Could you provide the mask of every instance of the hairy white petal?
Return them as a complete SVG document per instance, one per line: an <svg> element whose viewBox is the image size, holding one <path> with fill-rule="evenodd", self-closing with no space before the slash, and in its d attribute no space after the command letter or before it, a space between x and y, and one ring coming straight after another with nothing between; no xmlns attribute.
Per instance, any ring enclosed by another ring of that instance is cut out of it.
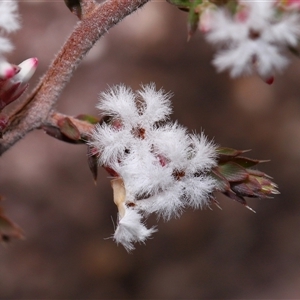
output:
<svg viewBox="0 0 300 300"><path fill-rule="evenodd" d="M135 96L131 89L123 85L119 85L112 88L106 92L100 94L100 101L97 107L104 115L120 118L124 123L132 124L136 125L139 117L137 108L135 102Z"/></svg>
<svg viewBox="0 0 300 300"><path fill-rule="evenodd" d="M187 166L188 151L190 144L189 136L188 136L186 128L181 126L176 123L169 123L163 126L152 132L152 136L150 138L154 146L154 151L159 154L167 158L169 165L174 168L183 168Z"/></svg>
<svg viewBox="0 0 300 300"><path fill-rule="evenodd" d="M211 142L209 142L205 135L202 133L199 135L195 135L197 134L190 135L191 143L192 141L192 146L193 148L191 152L190 165L189 170L194 173L194 172L201 171L209 170L210 169L216 165L216 146Z"/></svg>
<svg viewBox="0 0 300 300"><path fill-rule="evenodd" d="M170 99L171 95L170 93L165 93L162 89L157 91L154 83L142 86L142 90L138 91L138 93L142 98L145 102L145 106L142 115L143 122L148 122L153 124L153 123L167 119L172 112L171 103Z"/></svg>
<svg viewBox="0 0 300 300"><path fill-rule="evenodd" d="M144 193L149 194L155 193L159 190L166 187L171 183L173 179L172 174L172 170L166 167L162 167L159 162L157 158L154 154L150 152L150 147L145 143L140 142L139 146L135 148L132 148L130 153L122 163L120 164L119 173L123 178L127 189L132 193L139 195Z"/></svg>
<svg viewBox="0 0 300 300"><path fill-rule="evenodd" d="M201 176L199 177L191 177L186 179L185 182L185 194L186 204L196 209L202 208L209 205L210 204L211 194L216 188L216 181L210 177L208 176Z"/></svg>
<svg viewBox="0 0 300 300"><path fill-rule="evenodd" d="M141 214L134 210L135 209L127 208L124 217L120 219L116 230L113 237L116 242L123 245L128 252L135 249L133 243L140 242L144 243L146 239L150 237L153 233L157 231L155 228L147 229L144 225L141 220L142 218Z"/></svg>
<svg viewBox="0 0 300 300"><path fill-rule="evenodd" d="M153 196L146 199L140 200L137 203L138 208L142 210L146 215L153 213L156 213L159 217L163 217L166 221L174 217L179 217L182 213L185 206L184 202L182 201L183 189L182 182L178 182L178 183L171 186L167 189Z"/></svg>
<svg viewBox="0 0 300 300"><path fill-rule="evenodd" d="M129 148L131 143L133 142L133 138L131 134L127 131L123 130L117 130L106 124L102 124L95 127L94 131L92 132L93 140L89 144L97 149L101 154L99 158L99 165L105 165L113 163L120 159L126 154L125 150Z"/></svg>

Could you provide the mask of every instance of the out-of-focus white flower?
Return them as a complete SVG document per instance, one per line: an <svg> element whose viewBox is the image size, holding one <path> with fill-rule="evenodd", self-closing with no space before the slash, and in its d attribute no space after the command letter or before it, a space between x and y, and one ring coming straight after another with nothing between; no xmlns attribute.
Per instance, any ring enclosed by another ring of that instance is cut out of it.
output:
<svg viewBox="0 0 300 300"><path fill-rule="evenodd" d="M219 71L229 70L232 77L236 77L242 75L248 75L254 73L258 73L263 79L267 80L272 77L274 72L282 70L287 64L288 60L284 54L289 47L296 47L300 36L300 20L298 12L279 10L278 0L260 1L252 1L240 0L235 14L230 13L227 9L223 8L215 11L211 29L207 35L207 40L212 43L220 47L220 49L213 62Z"/></svg>
<svg viewBox="0 0 300 300"><path fill-rule="evenodd" d="M19 29L20 25L18 11L18 6L17 1L11 0L7 0L5 1L0 1L0 35L1 33L0 40L0 79L7 79L15 75L16 71L15 66L8 63L7 62L3 55L11 51L14 48L8 38L4 36L4 33L10 33Z"/></svg>
<svg viewBox="0 0 300 300"><path fill-rule="evenodd" d="M117 178L112 181L113 189L119 191L113 196L119 211L119 221L114 237L117 242L123 244L127 250L133 249L133 242L143 242L156 230L146 228L141 219L151 213L156 213L166 219L179 216L185 207L201 208L210 204L211 194L216 188L216 181L209 175L210 169L216 165L216 155L215 146L207 140L204 135L189 134L186 129L176 123L172 123L168 121L171 110L170 94L166 94L163 90L156 91L154 84L150 84L135 93L130 89L122 85L117 86L102 94L98 107L107 120L93 130L91 146L99 152L99 163L110 171ZM120 188L120 180L124 190Z"/></svg>

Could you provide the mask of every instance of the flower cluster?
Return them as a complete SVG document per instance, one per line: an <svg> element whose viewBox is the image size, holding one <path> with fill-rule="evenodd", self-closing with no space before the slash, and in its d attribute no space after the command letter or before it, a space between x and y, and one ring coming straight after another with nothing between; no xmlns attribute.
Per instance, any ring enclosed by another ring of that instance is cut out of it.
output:
<svg viewBox="0 0 300 300"><path fill-rule="evenodd" d="M213 63L219 71L229 70L232 77L256 73L267 82L271 84L275 72L281 71L288 63L286 55L287 50L294 49L297 47L300 36L300 30L299 1L283 1L273 0L263 1L255 0L251 1L243 0L238 0L234 9L230 0L227 6L221 7L210 5L205 12L201 15L199 24L200 30L204 29L208 41L220 48L214 59Z"/></svg>
<svg viewBox="0 0 300 300"><path fill-rule="evenodd" d="M114 234L114 239L117 243L121 243L128 250L134 249L133 242L144 242L156 229L147 229L141 220L153 212L167 220L175 216L179 216L185 207L201 208L209 205L212 193L216 188L216 181L209 175L210 169L216 165L216 148L203 134L189 134L185 128L168 120L171 110L170 94L166 93L162 90L157 91L151 83L135 93L130 89L122 85L117 86L102 94L98 106L103 116L103 121L95 129L92 135L91 146L95 148L99 155L99 163L106 168L113 177L112 184L114 192L114 200L119 209L118 225Z"/></svg>

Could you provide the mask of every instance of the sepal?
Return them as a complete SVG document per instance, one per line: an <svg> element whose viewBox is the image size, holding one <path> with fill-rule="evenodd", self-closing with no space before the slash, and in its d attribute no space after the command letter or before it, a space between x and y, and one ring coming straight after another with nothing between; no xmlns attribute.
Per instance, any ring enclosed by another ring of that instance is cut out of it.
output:
<svg viewBox="0 0 300 300"><path fill-rule="evenodd" d="M217 161L218 165L211 170L211 176L217 181L217 190L221 192L228 197L244 205L249 208L244 197L257 198L265 199L270 197L275 194L279 194L278 187L272 180L272 178L263 172L252 168L262 162L266 162L266 160L251 159L240 155L247 151L221 147L217 149L218 156Z"/></svg>

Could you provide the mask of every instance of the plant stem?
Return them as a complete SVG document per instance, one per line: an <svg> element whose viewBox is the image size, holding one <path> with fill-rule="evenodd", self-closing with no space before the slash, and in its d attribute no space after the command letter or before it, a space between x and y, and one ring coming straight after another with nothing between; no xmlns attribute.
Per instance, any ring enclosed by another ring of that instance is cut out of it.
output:
<svg viewBox="0 0 300 300"><path fill-rule="evenodd" d="M103 3L95 5L84 17L76 26L64 45L37 86L29 96L24 103L9 115L9 124L5 133L0 141L0 155L2 154L29 132L40 127L47 119L58 99L63 89L86 54L101 37L112 27L150 0L108 0Z"/></svg>

